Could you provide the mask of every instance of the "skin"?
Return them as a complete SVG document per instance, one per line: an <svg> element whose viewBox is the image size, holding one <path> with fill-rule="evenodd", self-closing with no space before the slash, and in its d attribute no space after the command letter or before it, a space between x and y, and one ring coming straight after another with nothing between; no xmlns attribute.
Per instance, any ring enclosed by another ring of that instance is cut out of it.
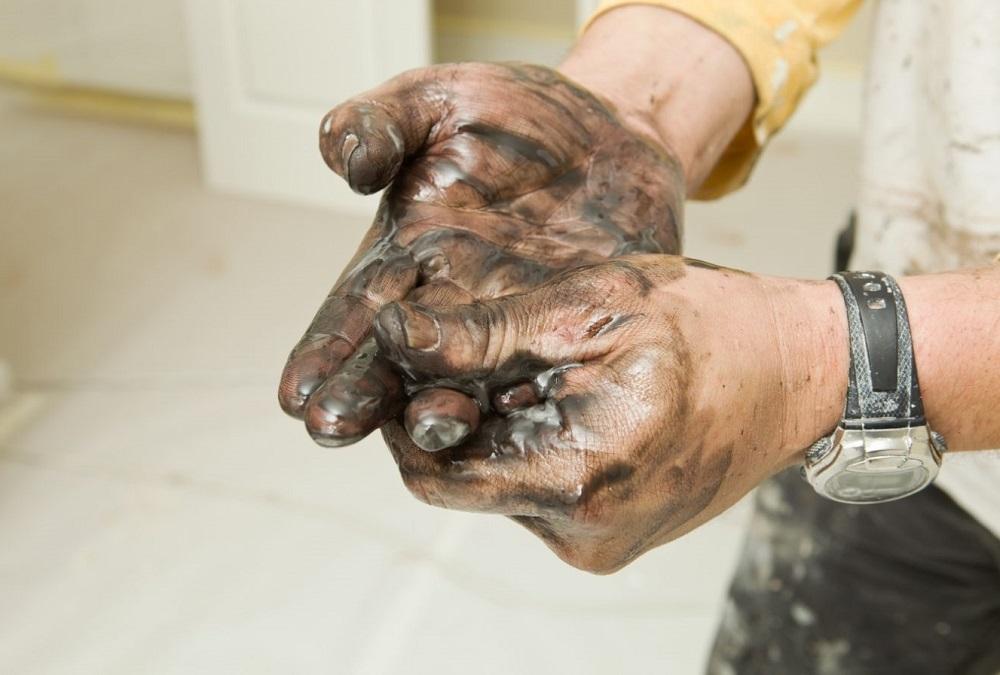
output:
<svg viewBox="0 0 1000 675"><path fill-rule="evenodd" d="M915 356L927 418L932 427L947 439L949 452L986 450L1000 447L1000 415L995 414L1000 407L1000 255L991 267L909 277L898 280L906 301L913 339Z"/></svg>
<svg viewBox="0 0 1000 675"><path fill-rule="evenodd" d="M279 403L288 414L301 419L316 442L332 446L350 444L398 415L406 403L401 381L376 355L360 364L357 354L372 353L371 322L376 312L388 302L406 297L431 306L467 302L528 290L564 269L632 252L678 252L684 189L696 189L748 112L753 96L748 74L738 54L719 36L681 15L657 8L630 7L608 13L596 23L558 71L527 65L458 64L411 71L332 109L321 124L320 145L325 162L357 191L368 194L387 187L372 228L287 361L279 388ZM428 430L417 442L432 450L436 439L476 428L471 407L446 391L435 405L433 392L421 392L422 410L435 419L418 420L419 412L407 413L412 428ZM648 57L665 58L676 77L649 78ZM615 78L595 64L611 48L618 56ZM718 83L712 87L696 86L701 80Z"/></svg>
<svg viewBox="0 0 1000 675"><path fill-rule="evenodd" d="M764 277L671 256L648 254L569 271L530 292L489 302L433 310L408 303L391 305L378 314L376 336L381 350L424 387L443 380L456 384L484 383L504 406L492 409L479 432L458 446L432 454L417 451L397 430L386 436L406 484L417 498L436 506L509 515L539 536L567 563L595 573L613 572L645 551L678 537L724 510L767 477L802 461L803 449L836 426L843 410L849 362L846 317L842 298L834 283ZM929 424L945 435L953 452L1000 446L1000 422L993 413L1000 402L1000 343L1000 266L989 269L905 278L900 283L908 305L917 365Z"/></svg>
<svg viewBox="0 0 1000 675"><path fill-rule="evenodd" d="M532 531L571 565L594 572L612 572L647 550L697 526L732 503L768 475L801 461L802 449L834 427L843 408L847 366L846 322L840 294L832 284L760 277L674 256L628 254L676 250L681 197L696 191L754 104L752 83L739 55L713 32L665 9L633 6L611 11L595 22L560 69L571 81L540 67L467 64L411 72L334 109L322 124L321 147L328 164L361 193L387 189L371 232L286 365L278 398L322 444L339 445L359 438L380 424L408 488L424 502L451 508L506 514ZM1000 446L1000 347L995 317L1000 315L1000 272L996 269L903 279L928 420L958 451ZM590 167L585 181L573 175L580 166Z"/></svg>
<svg viewBox="0 0 1000 675"><path fill-rule="evenodd" d="M407 297L432 305L474 301L524 291L570 267L633 252L670 252L679 249L680 206L684 188L680 168L670 154L622 126L609 106L551 69L525 65L463 64L412 71L331 111L322 124L321 149L330 167L361 192L373 192L389 183L368 236L289 359L278 396L286 412L303 418L312 437L324 445L341 445L357 440L397 415L403 401L400 380L374 356L366 368L346 369L342 365L358 350L364 351L375 312L387 302ZM473 407L459 402L453 392L441 392L442 401L433 403L434 392L422 392L422 410L437 417L437 422L474 428ZM529 121L516 111L534 110Z"/></svg>
<svg viewBox="0 0 1000 675"><path fill-rule="evenodd" d="M754 97L750 76L739 54L722 38L688 18L660 8L633 6L610 11L594 23L557 72L536 66L463 64L411 71L333 109L321 122L320 147L327 164L356 190L367 194L386 188L371 230L289 358L279 388L279 402L322 445L350 444L381 425L407 484L426 501L487 511L502 501L495 485L477 505L450 494L444 485L418 480L420 461L442 468L489 460L498 448L520 448L540 457L561 428L560 416L575 404L583 422L601 401L600 381L567 401L564 388L596 367L581 360L559 366L526 351L505 361L502 369L431 376L386 360L372 342L373 319L388 304L404 298L431 309L529 291L570 269L629 254L678 251L683 195L696 190L749 114ZM711 510L728 488L718 480L734 465L730 451L703 457L696 450L679 451L673 469L627 458L597 462L607 454L567 448L566 476L545 472L548 491L506 480L509 497L522 505L512 516L545 539L561 556L580 567L607 572ZM593 345L636 331L650 316L639 311L598 317L582 329ZM690 484L704 475L710 484L690 504L656 505L652 499L631 500L643 485ZM674 423L691 404L690 387L668 369L657 373L646 392L680 392L669 399ZM618 275L650 296L657 273L639 273L632 263L598 272L587 288L606 276ZM632 504L633 524L617 535L606 525L615 500ZM631 373L652 377L654 350L651 343L631 354ZM651 417L640 436L649 444L657 429ZM379 315L383 343L394 313ZM648 511L672 512L669 524ZM596 555L594 545L605 543L605 553Z"/></svg>
<svg viewBox="0 0 1000 675"><path fill-rule="evenodd" d="M678 536L725 509L764 478L795 461L796 453L813 441L815 409L833 426L842 406L846 380L841 383L830 365L846 359L846 340L841 345L843 353L825 346L831 317L844 319L836 313L839 292L829 284L767 279L669 256L634 256L565 273L528 293L484 303L435 310L410 303L392 304L378 314L376 336L381 350L423 387L440 380L473 388L483 383L505 401L519 401L489 412L480 430L462 444L433 454L416 450L402 429L389 427L386 437L407 486L418 499L437 506L509 515L544 540L562 559L577 567L603 573L621 568L643 552ZM794 374L782 346L789 343L808 344L816 350L807 358L796 361ZM534 394L503 399L512 388L524 390L527 381ZM796 311L792 304L808 303L809 313L789 321ZM789 391L809 405L789 407ZM780 308L772 300L784 297Z"/></svg>

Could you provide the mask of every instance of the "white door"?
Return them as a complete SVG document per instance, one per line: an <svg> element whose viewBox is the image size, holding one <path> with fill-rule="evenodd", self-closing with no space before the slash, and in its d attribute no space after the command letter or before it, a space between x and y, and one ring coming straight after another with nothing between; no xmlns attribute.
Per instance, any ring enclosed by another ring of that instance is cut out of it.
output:
<svg viewBox="0 0 1000 675"><path fill-rule="evenodd" d="M226 190L336 207L345 211L371 213L373 202L353 194L324 164L318 152L318 129L322 116L331 106L404 70L430 63L430 0L186 0L187 15L203 171L209 185Z"/></svg>
<svg viewBox="0 0 1000 675"><path fill-rule="evenodd" d="M72 0L0 0L0 78L32 85L50 85L105 89L141 95L175 98L190 97L187 54L185 49L182 0Z"/></svg>

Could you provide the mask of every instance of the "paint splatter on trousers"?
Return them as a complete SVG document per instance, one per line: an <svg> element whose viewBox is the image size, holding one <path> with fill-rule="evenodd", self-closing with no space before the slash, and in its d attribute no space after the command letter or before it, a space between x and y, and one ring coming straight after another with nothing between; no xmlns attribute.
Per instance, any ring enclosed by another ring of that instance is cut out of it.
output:
<svg viewBox="0 0 1000 675"><path fill-rule="evenodd" d="M708 664L709 675L903 674L1000 674L1000 540L957 505L948 495L933 486L907 499L878 505L856 506L841 504L819 497L794 469L765 482L758 490L749 531Z"/></svg>

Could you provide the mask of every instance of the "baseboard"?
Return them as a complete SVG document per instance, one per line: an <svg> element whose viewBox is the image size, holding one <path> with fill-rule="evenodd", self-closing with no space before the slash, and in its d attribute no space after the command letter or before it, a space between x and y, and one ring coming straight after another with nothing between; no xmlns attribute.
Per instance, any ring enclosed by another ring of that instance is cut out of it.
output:
<svg viewBox="0 0 1000 675"><path fill-rule="evenodd" d="M32 102L45 108L122 121L190 130L195 128L194 104L189 100L177 99L77 85L62 79L55 60L43 60L35 62L23 62L0 58L0 85L22 91L31 98Z"/></svg>

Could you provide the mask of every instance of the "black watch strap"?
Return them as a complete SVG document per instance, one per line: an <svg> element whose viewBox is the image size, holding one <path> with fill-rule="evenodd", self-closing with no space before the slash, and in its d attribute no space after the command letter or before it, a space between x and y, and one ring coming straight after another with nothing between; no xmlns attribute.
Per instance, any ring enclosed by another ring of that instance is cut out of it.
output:
<svg viewBox="0 0 1000 675"><path fill-rule="evenodd" d="M843 422L844 428L898 428L925 424L924 414L905 303L897 283L891 276L880 272L842 272L829 277L840 286L846 305L850 344L849 384Z"/></svg>

